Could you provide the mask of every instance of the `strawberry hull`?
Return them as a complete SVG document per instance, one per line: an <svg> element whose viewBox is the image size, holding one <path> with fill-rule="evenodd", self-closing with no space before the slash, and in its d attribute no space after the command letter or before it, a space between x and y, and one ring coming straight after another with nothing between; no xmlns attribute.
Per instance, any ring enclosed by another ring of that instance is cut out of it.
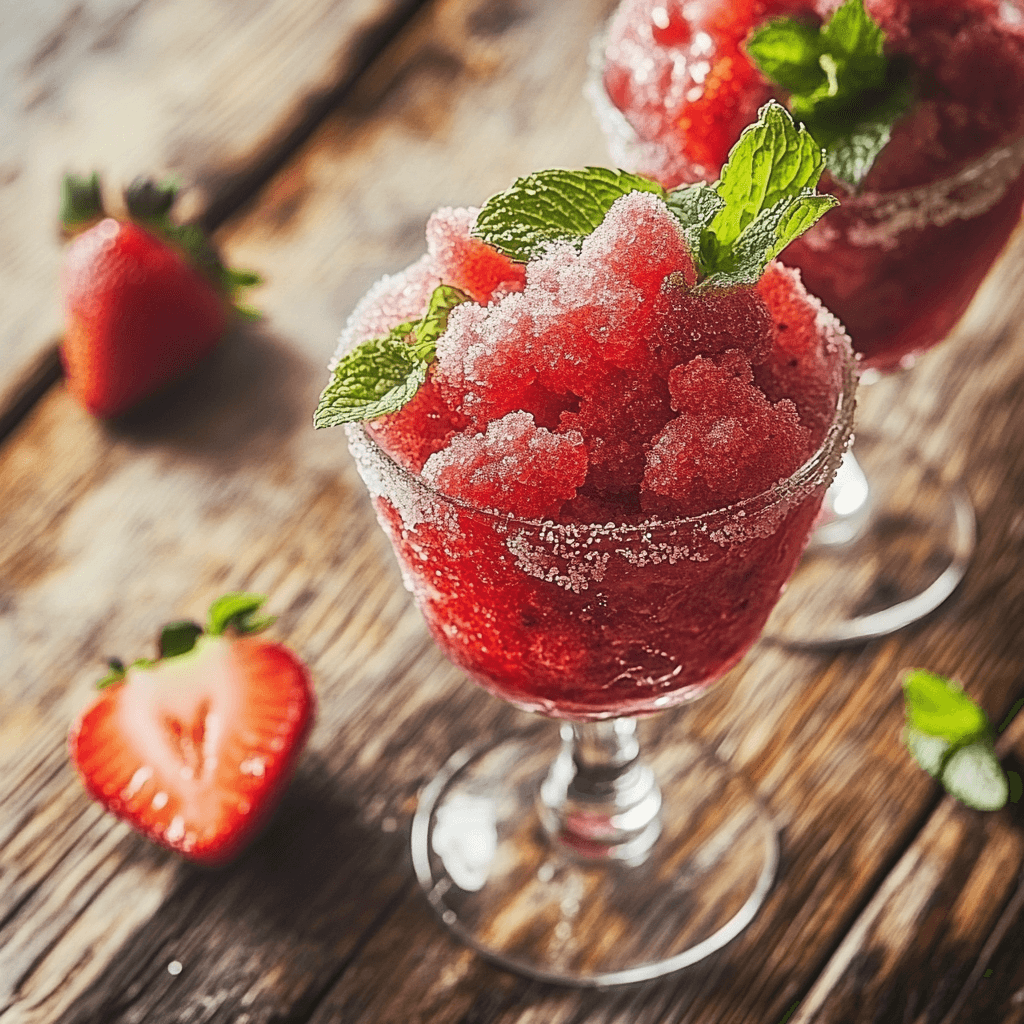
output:
<svg viewBox="0 0 1024 1024"><path fill-rule="evenodd" d="M394 463L360 427L349 427L350 447L374 500L379 521L392 541L407 588L412 591L435 639L447 656L489 691L525 710L574 721L649 714L695 697L743 656L758 636L803 548L843 449L852 399L852 365L848 365L841 403L845 408L817 453L795 475L764 494L710 514L674 522L648 521L618 524L536 523L477 510L440 494Z"/></svg>

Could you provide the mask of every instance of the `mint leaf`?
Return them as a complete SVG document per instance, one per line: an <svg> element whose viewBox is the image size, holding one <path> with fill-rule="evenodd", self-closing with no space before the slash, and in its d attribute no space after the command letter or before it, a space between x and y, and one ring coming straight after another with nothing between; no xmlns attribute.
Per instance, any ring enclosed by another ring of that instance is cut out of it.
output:
<svg viewBox="0 0 1024 1024"><path fill-rule="evenodd" d="M679 219L697 263L701 287L727 287L756 284L768 263L839 201L835 197L817 194L814 189L825 165L822 152L804 127L798 127L782 105L771 101L759 110L758 122L744 130L730 154L719 181L712 186L688 186L669 193L666 202Z"/></svg>
<svg viewBox="0 0 1024 1024"><path fill-rule="evenodd" d="M909 78L894 85L891 92L865 114L862 119L841 130L830 128L824 118L811 118L807 126L817 140L825 145L827 168L834 178L855 185L861 183L890 139L893 124L909 107L913 95Z"/></svg>
<svg viewBox="0 0 1024 1024"><path fill-rule="evenodd" d="M386 337L363 342L341 358L332 372L332 379L322 393L314 417L314 426L319 429L349 422L364 422L398 411L413 398L426 379L429 366L436 356L436 341L446 328L451 310L470 298L457 288L441 284L432 293L426 313L419 321L403 323L393 328Z"/></svg>
<svg viewBox="0 0 1024 1024"><path fill-rule="evenodd" d="M942 773L941 781L948 792L967 806L979 810L998 810L1006 804L1009 794L1009 788L1006 776L990 744L979 741L957 749L947 760Z"/></svg>
<svg viewBox="0 0 1024 1024"><path fill-rule="evenodd" d="M412 350L420 360L429 364L434 360L436 352L436 341L446 329L450 312L457 306L469 300L469 296L457 288L443 284L435 288L428 303L428 309L422 319L411 326L415 339Z"/></svg>
<svg viewBox="0 0 1024 1024"><path fill-rule="evenodd" d="M666 198L666 204L681 223L685 240L690 251L696 258L700 251L702 237L705 230L720 211L725 207L726 203L711 184L699 183L674 189Z"/></svg>
<svg viewBox="0 0 1024 1024"><path fill-rule="evenodd" d="M759 111L758 121L745 129L731 151L715 189L726 204L710 225L721 246L730 246L759 214L784 199L791 199L816 185L824 168L824 160L821 148L804 128L797 126L787 111L778 102L770 101Z"/></svg>
<svg viewBox="0 0 1024 1024"><path fill-rule="evenodd" d="M616 200L634 191L650 192L664 198L666 192L655 182L631 173L588 166L583 171L554 169L542 171L517 179L510 188L490 198L478 214L472 234L511 258L523 262L542 254L549 245L560 241L578 244L599 226Z"/></svg>
<svg viewBox="0 0 1024 1024"><path fill-rule="evenodd" d="M941 737L928 735L908 725L904 728L904 742L908 750L920 766L929 774L936 778L940 777L946 760L951 748L949 743Z"/></svg>
<svg viewBox="0 0 1024 1024"><path fill-rule="evenodd" d="M887 73L887 63L884 53L885 35L881 28L867 13L861 0L849 0L834 12L832 19L821 29L821 42L825 54L835 62L838 91L850 93L880 88L884 84Z"/></svg>
<svg viewBox="0 0 1024 1024"><path fill-rule="evenodd" d="M905 675L903 684L906 715L904 741L909 751L921 767L941 782L948 792L966 805L979 810L995 810L1007 803L1010 784L995 754L993 733L985 712L967 696L957 682L924 670L912 670Z"/></svg>
<svg viewBox="0 0 1024 1024"><path fill-rule="evenodd" d="M820 29L792 19L774 19L756 31L746 40L745 49L765 76L788 91L797 95L812 93L826 81L826 74L819 61L823 51Z"/></svg>
<svg viewBox="0 0 1024 1024"><path fill-rule="evenodd" d="M741 234L730 250L719 249L716 256L715 269L701 284L705 287L727 287L756 284L768 263L782 252L789 243L809 228L825 213L839 203L833 196L816 195L807 191L792 200L782 200L760 214Z"/></svg>
<svg viewBox="0 0 1024 1024"><path fill-rule="evenodd" d="M919 668L906 673L903 684L908 725L928 735L940 737L951 745L970 742L989 733L990 729L987 717L984 712L962 689L956 682Z"/></svg>
<svg viewBox="0 0 1024 1024"><path fill-rule="evenodd" d="M314 417L314 427L321 428L370 420L399 410L412 399L426 379L429 364L417 357L413 347L403 342L396 342L390 337L364 342L343 357L333 371L332 379L321 395Z"/></svg>
<svg viewBox="0 0 1024 1024"><path fill-rule="evenodd" d="M794 116L805 124L819 145L827 150L829 173L854 188L859 187L890 138L892 126L907 110L913 96L908 68L884 55L885 32L865 11L862 0L847 0L818 31L804 22L788 19L774 19L752 34L745 45L748 54L765 76L791 94L789 104Z"/></svg>

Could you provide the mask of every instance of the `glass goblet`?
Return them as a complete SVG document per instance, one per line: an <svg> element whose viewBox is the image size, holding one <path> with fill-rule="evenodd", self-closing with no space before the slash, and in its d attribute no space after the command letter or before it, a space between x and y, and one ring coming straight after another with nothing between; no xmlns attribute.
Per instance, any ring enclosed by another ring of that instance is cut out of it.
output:
<svg viewBox="0 0 1024 1024"><path fill-rule="evenodd" d="M800 270L805 287L841 319L861 356L862 384L911 367L918 356L950 335L1018 223L1024 199L1024 138L993 148L955 174L932 183L894 191L839 195L841 204L785 250L781 261ZM767 626L766 635L795 646L816 647L858 642L893 633L932 612L952 594L968 569L976 541L975 515L966 491L897 441L861 431L859 423L857 444L845 456L804 558ZM642 138L610 98L603 83L606 37L601 33L592 44L586 90L615 162L670 186L694 175L684 156L659 139Z"/></svg>
<svg viewBox="0 0 1024 1024"><path fill-rule="evenodd" d="M912 366L918 355L945 339L953 331L1019 221L1024 198L1024 139L994 148L956 174L936 182L902 190L841 197L841 205L786 252L786 262L799 268L806 287L841 318L861 355L862 384ZM945 601L966 573L975 545L975 520L971 501L960 484L947 482L930 464L891 439L858 431L857 460L849 453L825 502L827 515L814 535L806 557L768 628L769 634L800 645L857 641L889 634L923 617Z"/></svg>
<svg viewBox="0 0 1024 1024"><path fill-rule="evenodd" d="M685 520L606 523L527 521L475 508L434 489L396 464L361 426L348 426L349 445L409 587L442 651L484 688L519 708L562 720L559 730L546 723L457 752L422 794L412 829L413 861L419 881L442 921L462 940L502 967L543 980L590 987L646 980L685 967L725 944L750 921L771 887L777 859L777 839L771 818L748 782L700 744L673 740L650 763L640 754L636 718L691 700L734 665L753 644L801 553L850 436L855 390L854 358L845 343L832 345L836 413L820 448L792 477L730 507Z"/></svg>

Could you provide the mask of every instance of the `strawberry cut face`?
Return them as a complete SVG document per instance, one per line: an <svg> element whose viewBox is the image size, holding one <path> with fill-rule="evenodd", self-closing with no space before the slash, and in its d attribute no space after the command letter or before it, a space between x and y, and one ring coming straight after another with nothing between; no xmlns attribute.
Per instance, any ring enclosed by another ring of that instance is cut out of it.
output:
<svg viewBox="0 0 1024 1024"><path fill-rule="evenodd" d="M201 863L218 866L234 857L267 819L278 802L311 727L315 705L307 669L288 649L255 636L239 637L202 637L191 652L147 667L132 666L123 681L105 690L72 728L69 751L90 794L112 812L155 841Z"/></svg>

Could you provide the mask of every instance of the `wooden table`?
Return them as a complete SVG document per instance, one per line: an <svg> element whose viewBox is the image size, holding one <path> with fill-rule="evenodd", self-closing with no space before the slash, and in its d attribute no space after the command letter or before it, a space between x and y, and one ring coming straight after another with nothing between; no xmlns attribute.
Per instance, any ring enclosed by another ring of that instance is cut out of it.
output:
<svg viewBox="0 0 1024 1024"><path fill-rule="evenodd" d="M901 749L900 670L919 665L959 678L998 724L1024 691L1024 256L1018 237L955 336L907 373L865 391L861 422L918 450L948 481L962 480L978 508L980 543L969 574L953 598L927 620L885 640L832 653L797 653L763 642L702 702L647 722L647 731L690 730L751 777L782 829L780 876L761 915L737 940L696 967L656 984L601 992L546 987L493 969L446 935L413 881L406 842L417 792L457 746L517 724L519 715L465 681L435 650L406 592L338 431L313 432L309 421L342 322L367 285L422 253L424 220L436 206L474 204L536 167L607 162L604 145L581 93L589 38L610 11L610 0L206 0L46 0L0 8L0 427L0 658L0 1023L105 1022L596 1024L811 1024L1024 1022L1024 822L1020 803L990 815L967 810L942 794ZM147 654L159 622L203 612L227 588L267 592L278 635L311 664L321 712L296 778L268 829L234 865L209 872L152 846L87 800L67 760L63 738L109 654ZM174 171L185 185L185 211L212 227L232 264L261 270L267 282L253 297L266 319L236 330L198 373L133 416L104 426L67 398L53 352L60 325L55 224L59 175L96 167L114 184L142 172ZM999 736L1005 766L1024 772L1024 715Z"/></svg>

